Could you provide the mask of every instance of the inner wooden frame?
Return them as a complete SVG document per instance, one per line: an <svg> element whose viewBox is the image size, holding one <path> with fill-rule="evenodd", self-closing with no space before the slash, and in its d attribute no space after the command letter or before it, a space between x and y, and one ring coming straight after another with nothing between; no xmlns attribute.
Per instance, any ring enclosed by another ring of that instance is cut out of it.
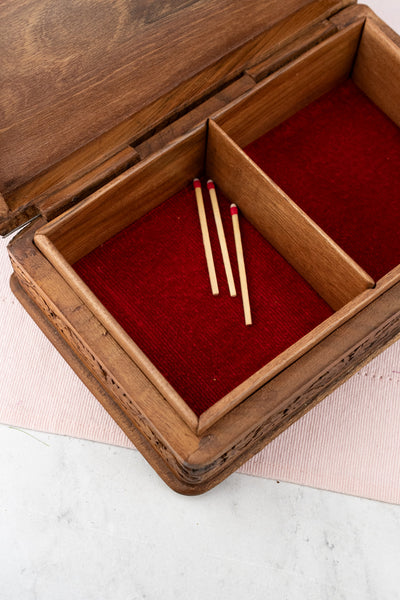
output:
<svg viewBox="0 0 400 600"><path fill-rule="evenodd" d="M35 237L36 244L86 304L106 327L128 354L155 385L192 430L201 434L243 400L351 317L394 282L393 277L382 282L379 290L372 292L367 289L373 286L371 278L340 249L253 164L217 125L211 122L206 145L206 127L201 127L174 143L165 150L134 167L94 194L79 206L39 230ZM347 279L346 285L333 284L319 275L310 284L339 311L235 389L198 418L106 310L72 269L71 264L160 203L203 172L205 160L207 173L232 201L236 202L245 214L267 238L281 220L287 223L293 218L303 232L305 241L312 232L312 243L306 248L303 259L298 260L292 250L283 243L279 250L289 262L297 261L295 268L307 279L307 259L316 248L324 250L321 271L328 252ZM242 146L258 135L252 129L253 138L239 137L249 134L256 104L261 100L281 109L271 119L271 127L348 77L354 62L362 28L358 23L323 43L266 80L219 119L226 132L232 122L236 125L229 132ZM270 227L260 221L260 214L243 201L243 195L226 188L226 169L223 162L228 158L241 165L248 185L255 180L261 185L260 197L264 199L262 214L268 215L269 198L273 197L273 216L277 225ZM293 69L297 75L294 79L296 94L287 93L293 86ZM277 90L280 98L289 98L286 104L277 103ZM241 115L232 121L232 115L239 111ZM153 200L157 189L157 201Z"/></svg>
<svg viewBox="0 0 400 600"><path fill-rule="evenodd" d="M236 191L231 193L230 199L241 206L244 198L250 198L256 185L257 196L254 208L247 211L262 234L336 311L374 285L373 280L321 230L265 175L246 156L215 124L210 124L207 144L214 168L213 177L218 187L222 176L228 176L227 166L232 164L244 177ZM71 266L85 254L88 248L97 247L106 237L105 231L93 224L102 210L99 205L100 199L92 206L93 198L88 204L87 210L77 209L40 230L35 237L36 244L136 363L192 428L199 431L215 422L283 368L292 362L338 325L337 317L329 319L290 347L226 395L198 418L175 390L100 302ZM163 171L159 162L165 158L163 153L157 160L148 160L148 166L141 173L140 181L147 181L151 208L166 198L156 193L159 189L166 189L166 197L170 195L170 185L183 185L179 180L166 186L162 178ZM177 174L181 171L175 167L175 160L181 155L179 145L166 151L166 161ZM131 220L135 215L135 206L145 197L133 195L127 203L131 208ZM198 164L195 159L191 166L187 165L192 176L200 173L203 167L203 160ZM110 229L115 230L115 220L119 224L118 213L111 213L110 218ZM199 132L199 143L205 134ZM137 192L136 186L131 182L133 189Z"/></svg>
<svg viewBox="0 0 400 600"><path fill-rule="evenodd" d="M242 149L253 142L309 104L345 81L350 78L362 92L385 114L400 128L400 80L392 75L400 70L400 47L389 37L383 31L379 24L372 17L355 23L307 53L307 60L302 57L271 76L243 99L220 111L214 122ZM394 283L400 280L400 264L386 273L377 283L390 280ZM314 72L315 62L322 51L325 55L326 72L318 75ZM332 86L330 74L334 72L337 77L337 84ZM229 184L224 177L224 193L229 194Z"/></svg>

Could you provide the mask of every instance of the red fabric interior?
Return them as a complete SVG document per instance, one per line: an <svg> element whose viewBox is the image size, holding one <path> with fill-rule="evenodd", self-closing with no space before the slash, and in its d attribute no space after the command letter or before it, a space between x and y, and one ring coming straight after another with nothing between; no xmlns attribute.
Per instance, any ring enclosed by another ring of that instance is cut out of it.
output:
<svg viewBox="0 0 400 600"><path fill-rule="evenodd" d="M367 98L352 81L348 81L297 113L291 118L244 149L254 161L351 256L376 280L400 263L400 238L399 234L400 212L400 129Z"/></svg>
<svg viewBox="0 0 400 600"><path fill-rule="evenodd" d="M219 297L212 296L206 266L194 194L190 185L74 265L78 273L198 416L249 376L332 314L331 309L264 239L240 216L253 320L253 325L247 328L244 323L229 207L229 203L219 195L222 213L238 294L234 299L229 295L207 189L202 183L220 291ZM247 153L357 261L376 279L400 262L398 224L400 220L400 136L398 128L377 109L349 80L246 148Z"/></svg>
<svg viewBox="0 0 400 600"><path fill-rule="evenodd" d="M265 240L250 224L240 217L241 229L248 279L253 325L246 327L244 322L229 203L219 195L220 205L238 296L230 298L207 189L203 183L203 190L220 292L220 296L212 296L207 271L194 193L192 186L184 189L74 265L77 272L198 416L270 360L332 314L332 310Z"/></svg>

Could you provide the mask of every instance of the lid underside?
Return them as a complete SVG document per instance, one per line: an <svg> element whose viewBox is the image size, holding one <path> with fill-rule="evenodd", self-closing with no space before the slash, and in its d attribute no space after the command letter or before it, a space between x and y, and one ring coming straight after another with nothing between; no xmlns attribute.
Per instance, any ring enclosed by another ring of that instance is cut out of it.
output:
<svg viewBox="0 0 400 600"><path fill-rule="evenodd" d="M51 0L16 0L12 2L0 2L0 113L2 117L0 132L0 191L6 202L9 194L76 150L115 126L243 44L297 11L310 9L311 18L319 11L322 17L341 9L353 0L246 0L172 0L165 2L154 0L71 0L67 2L55 2Z"/></svg>

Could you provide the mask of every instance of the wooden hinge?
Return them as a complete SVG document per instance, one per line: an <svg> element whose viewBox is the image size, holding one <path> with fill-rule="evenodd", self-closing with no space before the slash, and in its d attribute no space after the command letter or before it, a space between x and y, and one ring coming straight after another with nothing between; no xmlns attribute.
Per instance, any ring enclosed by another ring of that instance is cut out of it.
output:
<svg viewBox="0 0 400 600"><path fill-rule="evenodd" d="M9 210L7 203L5 201L4 197L0 194L0 220L8 218Z"/></svg>
<svg viewBox="0 0 400 600"><path fill-rule="evenodd" d="M244 75L212 96L159 131L135 147L141 159L143 159L152 154L160 150L178 137L183 135L201 124L206 122L208 118L232 101L251 89L255 84L252 78L245 74Z"/></svg>
<svg viewBox="0 0 400 600"><path fill-rule="evenodd" d="M331 21L326 20L314 25L299 37L290 42L265 60L247 69L248 75L252 77L256 83L258 82L297 58L305 52L337 32L337 27Z"/></svg>
<svg viewBox="0 0 400 600"><path fill-rule="evenodd" d="M139 155L134 149L128 146L110 158L76 180L52 194L44 197L40 200L35 202L40 212L47 220L51 220L78 202L83 198L91 194L119 174L139 161Z"/></svg>
<svg viewBox="0 0 400 600"><path fill-rule="evenodd" d="M83 169L78 160L74 166L73 156L61 163L54 169L18 189L5 198L0 195L0 234L4 236L13 232L35 217L41 215L50 220L66 210L85 197L137 162L139 158L138 154L132 147L128 146L113 154L113 156L104 158L98 157L96 163L88 162Z"/></svg>

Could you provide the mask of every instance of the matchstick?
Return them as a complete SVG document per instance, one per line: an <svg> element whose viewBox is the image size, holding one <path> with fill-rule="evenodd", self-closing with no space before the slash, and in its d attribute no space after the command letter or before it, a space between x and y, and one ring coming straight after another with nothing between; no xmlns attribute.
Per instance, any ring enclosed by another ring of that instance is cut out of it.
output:
<svg viewBox="0 0 400 600"><path fill-rule="evenodd" d="M244 259L240 230L238 213L238 209L235 204L231 204L230 210L231 210L233 228L239 273L243 306L244 311L245 323L247 325L251 325L252 321L249 298L247 280Z"/></svg>
<svg viewBox="0 0 400 600"><path fill-rule="evenodd" d="M207 265L211 287L213 295L218 295L219 293L218 285L210 240L206 217L200 180L196 177L193 181L195 192L198 211L201 230Z"/></svg>
<svg viewBox="0 0 400 600"><path fill-rule="evenodd" d="M214 183L211 179L207 181L207 188L208 188L212 206L219 241L225 270L230 294L232 297L236 296L236 291L229 255L224 231Z"/></svg>

